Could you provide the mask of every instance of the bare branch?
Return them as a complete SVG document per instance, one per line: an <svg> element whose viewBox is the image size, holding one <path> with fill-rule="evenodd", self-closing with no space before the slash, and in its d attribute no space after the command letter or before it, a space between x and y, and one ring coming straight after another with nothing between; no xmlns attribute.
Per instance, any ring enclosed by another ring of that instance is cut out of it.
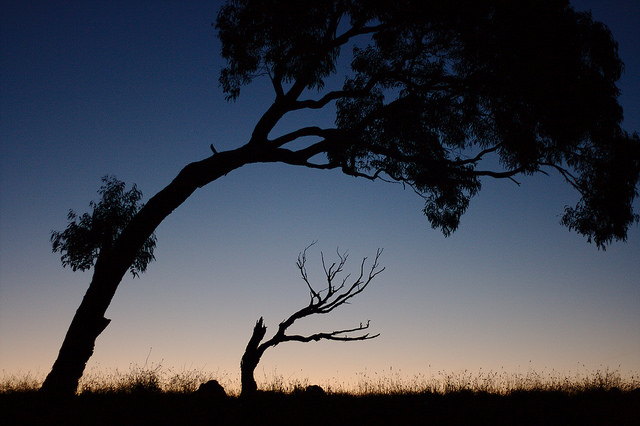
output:
<svg viewBox="0 0 640 426"><path fill-rule="evenodd" d="M301 128L272 140L268 141L268 144L274 147L280 147L288 143L296 140L303 137L314 136L320 137L325 139L334 135L338 134L339 130L335 129L323 129L319 127L315 126Z"/></svg>
<svg viewBox="0 0 640 426"><path fill-rule="evenodd" d="M284 90L282 84L282 73L276 70L273 73L269 72L269 77L272 83L272 85L276 94L276 99L285 97L284 96Z"/></svg>
<svg viewBox="0 0 640 426"><path fill-rule="evenodd" d="M306 109L321 109L329 103L335 100L343 98L353 98L366 96L374 87L379 80L375 78L371 78L367 84L362 89L354 90L343 90L333 91L328 93L318 100L310 100L296 101L292 107L292 110Z"/></svg>
<svg viewBox="0 0 640 426"><path fill-rule="evenodd" d="M542 166L547 166L556 169L561 175L565 180L567 182L579 193L583 196L585 195L584 191L578 183L578 178L566 169L556 164L550 163L541 163Z"/></svg>
<svg viewBox="0 0 640 426"><path fill-rule="evenodd" d="M366 325L360 324L360 326L355 328L340 330L324 333L316 333L308 336L294 335L290 335L284 336L284 341L293 341L306 342L323 340L346 341L356 341L369 340L377 337L381 334L370 335L369 333L357 336L348 336L343 334L352 333L368 329L371 321L367 321Z"/></svg>
<svg viewBox="0 0 640 426"><path fill-rule="evenodd" d="M319 294L314 290L309 281L308 276L306 269L306 251L311 247L317 243L317 241L314 241L304 249L303 252L298 255L298 259L296 265L300 271L302 276L303 281L307 284L308 288L309 288L311 301L310 304L312 305L315 299L321 300Z"/></svg>
<svg viewBox="0 0 640 426"><path fill-rule="evenodd" d="M520 183L514 180L513 176L524 172L526 168L522 167L502 172L488 171L489 170L480 171L472 171L473 175L478 176L488 176L493 178L500 179L508 178L514 182L518 185L520 185Z"/></svg>
<svg viewBox="0 0 640 426"><path fill-rule="evenodd" d="M340 260L339 264L333 263L327 270L326 266L323 253L321 252L322 263L326 278L328 283L327 292L324 298L325 301L331 297L332 295L341 290L344 286L345 281L347 280L350 274L345 277L341 285L337 287L333 284L336 275L342 271L348 257L348 252L343 253L345 254L340 254L339 249L336 249L336 252Z"/></svg>
<svg viewBox="0 0 640 426"><path fill-rule="evenodd" d="M317 100L310 99L296 102L293 107L295 110L304 109L321 109L329 103L335 100L346 97L357 97L361 91L332 91L323 96L321 99ZM361 96L367 93L363 93L359 95Z"/></svg>
<svg viewBox="0 0 640 426"><path fill-rule="evenodd" d="M330 139L325 139L314 143L302 149L295 151L285 148L275 147L267 153L265 153L265 162L281 162L287 164L319 169L332 169L340 167L340 165L336 163L327 163L321 164L311 163L309 160L313 157L320 154L325 153L329 150L334 143L337 143L337 138Z"/></svg>
<svg viewBox="0 0 640 426"><path fill-rule="evenodd" d="M316 307L318 313L326 313L330 312L337 307L348 302L352 298L366 289L370 282L379 274L383 272L385 268L379 268L378 260L384 249L378 249L373 263L367 275L366 279L364 278L365 274L364 269L367 258L364 258L361 263L360 271L360 275L347 291L337 295L333 300L329 300L331 297L324 297L322 305Z"/></svg>
<svg viewBox="0 0 640 426"><path fill-rule="evenodd" d="M502 144L499 144L492 147L486 149L477 154L476 156L470 159L464 160L459 160L452 162L452 164L457 165L475 164L476 163L483 159L484 156L490 153L494 152L498 150Z"/></svg>
<svg viewBox="0 0 640 426"><path fill-rule="evenodd" d="M383 249L378 249L373 264L366 274L365 271L366 257L361 261L359 277L348 287L347 284L350 274L341 280L340 284L336 286L335 281L343 271L348 257L348 252L341 253L337 248L338 261L328 266L321 251L322 266L329 286L325 289L318 291L314 289L310 282L306 267L306 259L307 250L317 243L313 240L298 256L296 264L304 281L310 291L310 303L290 316L279 324L278 329L272 338L260 344L266 333L266 328L261 317L256 324L251 338L245 350L241 363L242 393L256 392L257 386L252 375L262 355L268 348L287 341L293 341L306 342L323 340L346 341L354 341L369 340L379 336L379 334L371 335L370 333L356 334L369 329L370 321L365 324L361 323L356 327L306 335L287 335L286 330L297 320L315 314L322 314L327 313L339 306L347 303L353 297L362 292L375 277L386 268L380 268L378 262Z"/></svg>
<svg viewBox="0 0 640 426"><path fill-rule="evenodd" d="M361 35L369 34L380 30L385 28L387 26L384 24L378 24L380 25L368 26L355 26L351 28L341 35L335 38L331 44L331 47L336 47L344 44L348 42L352 38Z"/></svg>

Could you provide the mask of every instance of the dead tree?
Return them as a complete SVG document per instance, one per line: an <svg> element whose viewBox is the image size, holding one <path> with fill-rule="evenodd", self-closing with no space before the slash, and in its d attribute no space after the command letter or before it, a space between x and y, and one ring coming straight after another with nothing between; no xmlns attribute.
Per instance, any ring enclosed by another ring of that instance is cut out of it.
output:
<svg viewBox="0 0 640 426"><path fill-rule="evenodd" d="M372 265L365 273L366 256L361 262L359 275L351 284L347 284L351 274L347 275L336 285L336 277L342 273L348 257L347 251L341 254L337 249L338 261L327 268L324 258L321 252L322 263L328 286L322 290L315 290L311 284L306 269L306 252L315 242L308 246L298 255L297 266L310 292L310 301L308 305L294 313L279 324L278 329L274 336L269 340L262 342L267 330L262 317L257 321L250 339L241 360L241 393L246 396L255 393L257 386L254 377L254 372L262 356L267 349L283 342L291 341L306 342L323 340L348 341L356 341L373 339L380 334L370 335L369 333L353 335L369 328L370 321L353 328L324 332L308 335L287 335L286 330L298 320L316 314L325 314L346 303L352 298L362 292L377 275L384 271L384 267L380 267L378 261L383 249L378 249Z"/></svg>

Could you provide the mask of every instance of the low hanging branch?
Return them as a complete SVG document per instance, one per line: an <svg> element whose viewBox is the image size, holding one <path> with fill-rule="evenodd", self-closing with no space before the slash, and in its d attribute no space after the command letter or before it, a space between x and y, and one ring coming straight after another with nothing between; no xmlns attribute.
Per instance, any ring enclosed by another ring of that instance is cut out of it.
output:
<svg viewBox="0 0 640 426"><path fill-rule="evenodd" d="M241 383L243 395L254 393L258 388L254 378L254 371L262 356L267 349L283 342L291 341L306 342L323 340L348 341L368 340L379 336L379 334L371 335L369 333L357 334L369 329L370 321L363 323L356 327L328 332L322 332L309 335L287 335L286 331L297 320L315 314L325 314L346 303L352 298L363 291L376 276L384 271L385 267L380 267L378 261L383 249L378 249L371 268L365 269L366 257L361 262L359 275L350 285L346 284L352 274L348 274L336 285L336 277L342 273L349 254L337 252L339 262L331 264L328 268L321 252L323 267L328 287L318 291L311 285L306 268L306 251L316 243L312 242L298 257L297 266L303 279L310 291L310 304L299 310L280 323L274 336L269 340L262 342L267 330L262 317L257 321L252 334L241 361Z"/></svg>

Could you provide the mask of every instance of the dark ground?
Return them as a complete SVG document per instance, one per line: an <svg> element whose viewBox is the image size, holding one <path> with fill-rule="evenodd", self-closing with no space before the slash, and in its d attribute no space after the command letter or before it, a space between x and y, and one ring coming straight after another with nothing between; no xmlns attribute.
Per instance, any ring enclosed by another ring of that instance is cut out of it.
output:
<svg viewBox="0 0 640 426"><path fill-rule="evenodd" d="M614 389L607 391L589 391L573 394L558 392L523 392L502 396L485 393L461 392L444 395L432 394L386 395L355 396L351 395L319 395L264 393L252 398L225 397L219 398L196 394L174 394L146 392L137 392L125 394L84 394L65 400L44 399L34 392L19 392L0 395L0 425L42 425L55 424L66 425L79 424L86 425L171 424L270 425L358 425L365 424L396 425L419 424L521 424L640 425L640 388L627 393Z"/></svg>

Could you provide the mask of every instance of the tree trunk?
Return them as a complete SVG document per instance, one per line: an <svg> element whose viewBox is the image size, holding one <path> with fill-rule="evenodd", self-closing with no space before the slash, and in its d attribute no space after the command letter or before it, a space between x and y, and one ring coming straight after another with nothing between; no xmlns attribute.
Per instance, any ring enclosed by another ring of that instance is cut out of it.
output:
<svg viewBox="0 0 640 426"><path fill-rule="evenodd" d="M246 164L259 161L256 150L246 145L235 150L216 154L204 160L187 165L169 185L149 200L124 230L109 252L100 253L95 265L92 281L70 325L57 358L41 389L43 394L74 395L87 363L93 352L96 339L111 321L104 316L119 284L129 268L143 244L165 218L197 189Z"/></svg>
<svg viewBox="0 0 640 426"><path fill-rule="evenodd" d="M257 391L257 385L254 378L254 371L258 364L261 357L264 352L259 346L266 333L267 329L263 322L262 316L256 323L250 340L248 343L241 360L241 396L247 396L253 394Z"/></svg>
<svg viewBox="0 0 640 426"><path fill-rule="evenodd" d="M61 395L73 395L77 390L79 381L83 373L86 363L93 353L94 343L100 333L106 328L111 320L91 314L91 304L84 301L74 316L56 360L40 391L41 393Z"/></svg>

